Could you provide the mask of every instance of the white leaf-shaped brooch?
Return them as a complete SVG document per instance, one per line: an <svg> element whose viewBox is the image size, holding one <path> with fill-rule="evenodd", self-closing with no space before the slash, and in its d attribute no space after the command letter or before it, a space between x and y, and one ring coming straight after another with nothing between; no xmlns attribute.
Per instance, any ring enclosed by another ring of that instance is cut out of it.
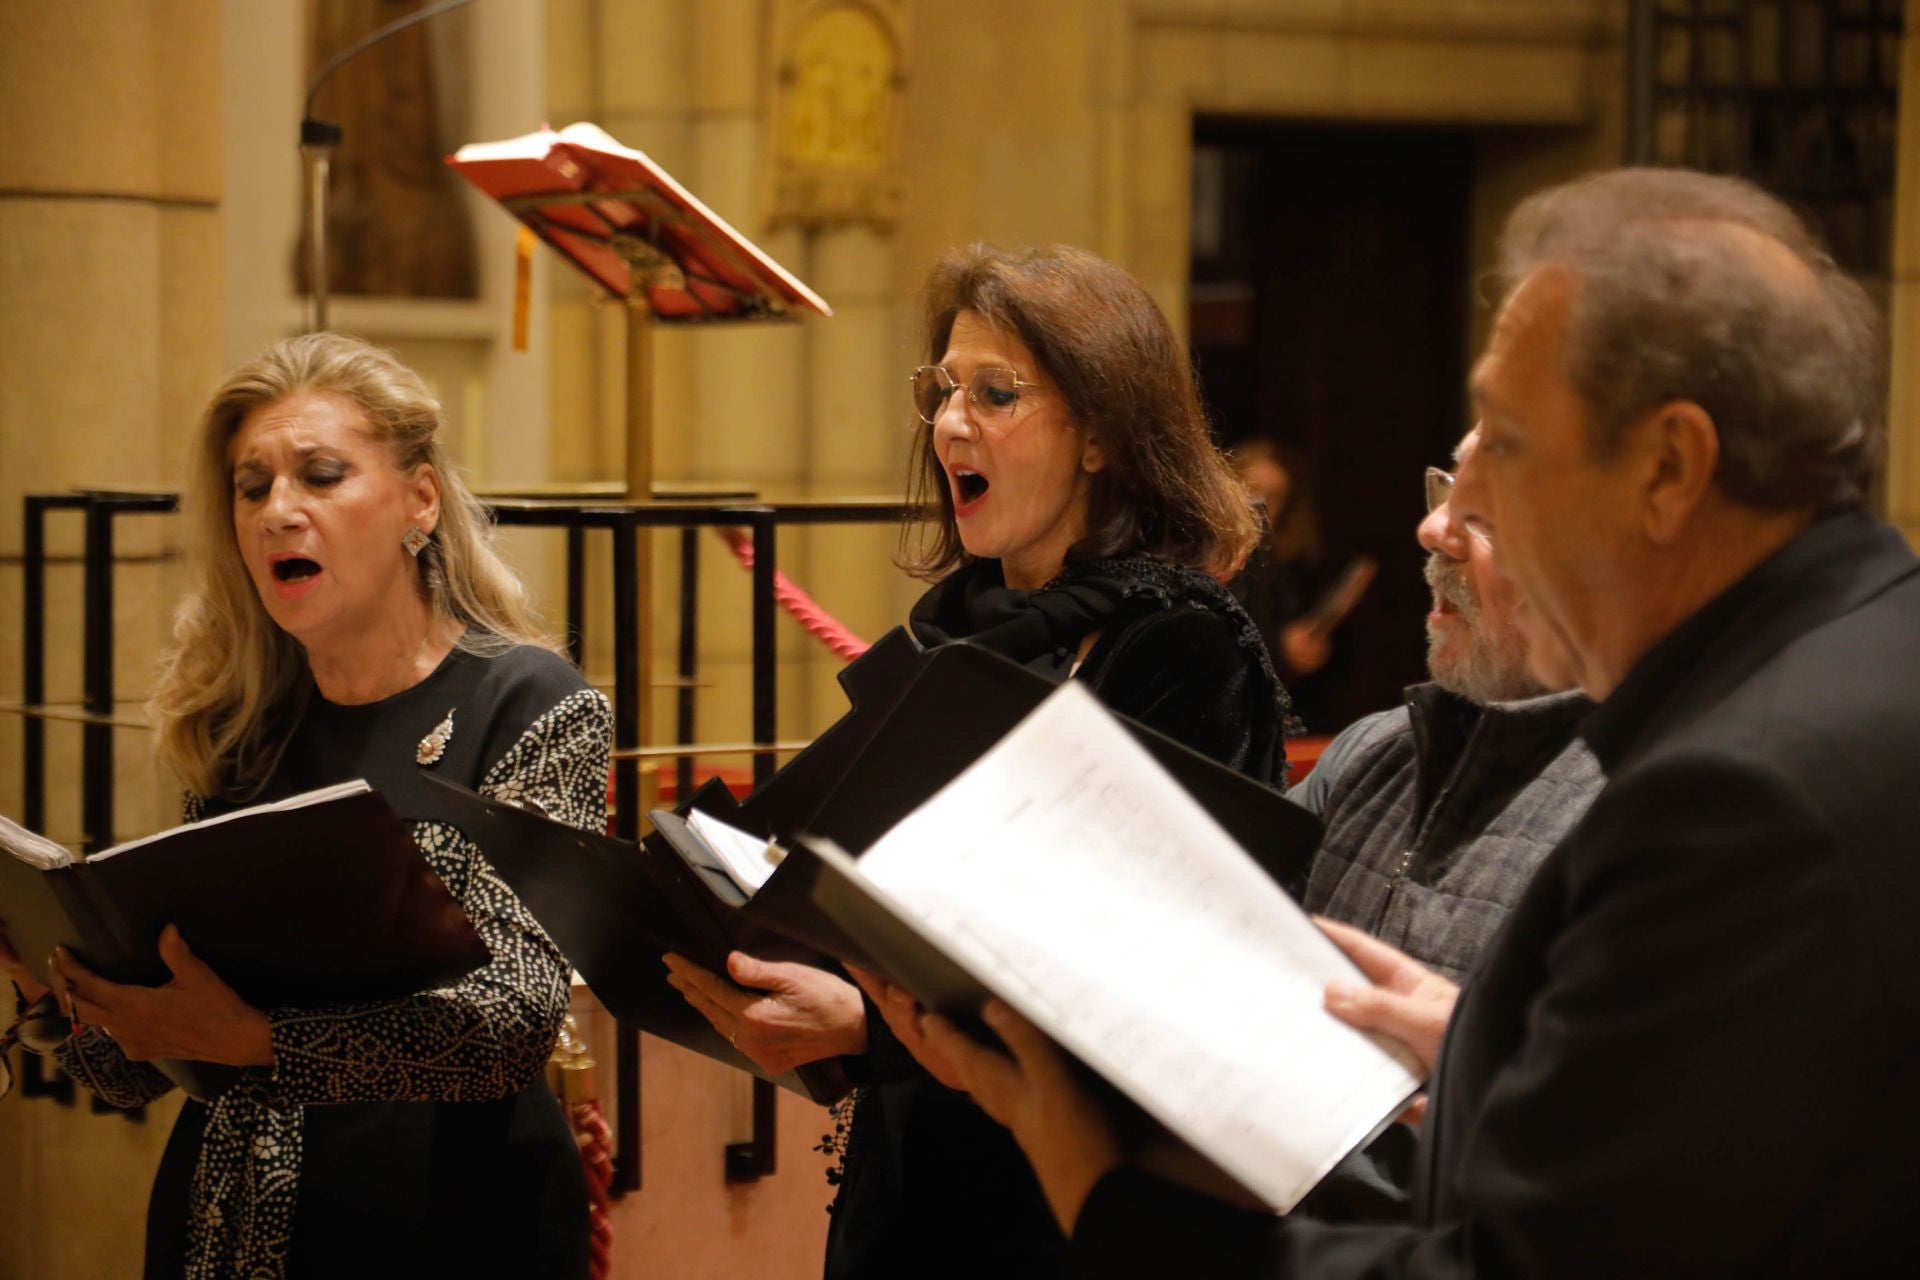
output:
<svg viewBox="0 0 1920 1280"><path fill-rule="evenodd" d="M432 729L418 744L416 750L416 762L423 766L435 764L442 758L453 734L454 722L454 709L450 709L443 720Z"/></svg>

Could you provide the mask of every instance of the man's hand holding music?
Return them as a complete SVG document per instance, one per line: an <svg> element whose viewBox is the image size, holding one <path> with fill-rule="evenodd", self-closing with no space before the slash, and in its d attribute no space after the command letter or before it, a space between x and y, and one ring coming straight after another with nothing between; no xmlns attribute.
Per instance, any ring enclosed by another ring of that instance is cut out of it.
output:
<svg viewBox="0 0 1920 1280"><path fill-rule="evenodd" d="M1316 923L1374 985L1329 984L1324 997L1327 1010L1354 1027L1387 1035L1406 1045L1430 1075L1460 990L1456 984L1424 967L1404 953L1352 927L1316 917ZM1424 1117L1428 1098L1422 1093L1399 1119L1415 1125Z"/></svg>

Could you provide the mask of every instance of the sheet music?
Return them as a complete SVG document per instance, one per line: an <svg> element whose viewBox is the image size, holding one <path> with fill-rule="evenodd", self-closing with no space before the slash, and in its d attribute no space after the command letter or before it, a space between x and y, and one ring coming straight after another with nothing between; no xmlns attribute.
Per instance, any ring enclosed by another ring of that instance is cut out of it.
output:
<svg viewBox="0 0 1920 1280"><path fill-rule="evenodd" d="M275 801L263 803L202 820L197 823L188 823L119 844L88 856L87 862L99 862L137 848L163 840L188 827L200 829L249 817L260 813L291 810L368 792L373 788L363 779L354 779L304 792Z"/></svg>
<svg viewBox="0 0 1920 1280"><path fill-rule="evenodd" d="M752 835L694 808L686 818L687 826L702 838L720 860L737 886L750 897L764 884L784 856L784 851L775 843Z"/></svg>
<svg viewBox="0 0 1920 1280"><path fill-rule="evenodd" d="M860 871L1020 1010L1246 1186L1284 1212L1398 1106L1421 1079L1412 1056L1342 1024L1321 1008L1325 983L1363 979L1302 912L1082 687L1069 682L987 754L874 845L859 861Z"/></svg>
<svg viewBox="0 0 1920 1280"><path fill-rule="evenodd" d="M24 863L39 870L48 870L73 864L76 860L71 851L64 846L26 828L0 814L0 846Z"/></svg>

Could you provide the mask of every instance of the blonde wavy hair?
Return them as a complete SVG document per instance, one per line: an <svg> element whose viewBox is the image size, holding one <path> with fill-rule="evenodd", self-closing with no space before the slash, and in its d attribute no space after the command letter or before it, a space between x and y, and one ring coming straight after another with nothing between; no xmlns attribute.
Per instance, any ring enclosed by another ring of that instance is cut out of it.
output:
<svg viewBox="0 0 1920 1280"><path fill-rule="evenodd" d="M347 398L363 412L370 437L386 446L399 471L432 466L440 484L440 516L431 540L419 557L419 591L435 615L467 623L459 648L487 656L524 643L554 650L525 587L492 547L492 522L447 457L438 437L443 421L441 407L418 375L385 350L341 334L313 333L279 342L227 378L203 412L186 502L190 550L198 580L176 611L173 642L148 709L157 728L157 753L194 794L249 799L266 783L307 704L311 683L304 647L270 620L244 564L234 534L231 441L249 412L302 392L323 391Z"/></svg>

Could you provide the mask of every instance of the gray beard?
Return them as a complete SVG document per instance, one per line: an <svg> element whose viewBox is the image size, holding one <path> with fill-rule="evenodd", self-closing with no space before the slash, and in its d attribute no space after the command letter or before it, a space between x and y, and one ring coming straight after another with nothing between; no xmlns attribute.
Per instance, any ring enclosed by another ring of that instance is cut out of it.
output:
<svg viewBox="0 0 1920 1280"><path fill-rule="evenodd" d="M1428 665L1431 677L1439 686L1477 705L1521 700L1541 695L1546 691L1531 675L1523 660L1517 667L1493 654L1476 633L1463 652L1448 658L1441 657L1440 639L1429 631Z"/></svg>
<svg viewBox="0 0 1920 1280"><path fill-rule="evenodd" d="M1451 605L1466 626L1466 643L1447 652L1440 629L1428 624L1428 666L1431 677L1441 687L1476 704L1514 701L1537 696L1545 691L1528 669L1525 644L1510 628L1504 636L1489 635L1481 603L1460 566L1437 555L1429 555L1425 576L1437 600Z"/></svg>

